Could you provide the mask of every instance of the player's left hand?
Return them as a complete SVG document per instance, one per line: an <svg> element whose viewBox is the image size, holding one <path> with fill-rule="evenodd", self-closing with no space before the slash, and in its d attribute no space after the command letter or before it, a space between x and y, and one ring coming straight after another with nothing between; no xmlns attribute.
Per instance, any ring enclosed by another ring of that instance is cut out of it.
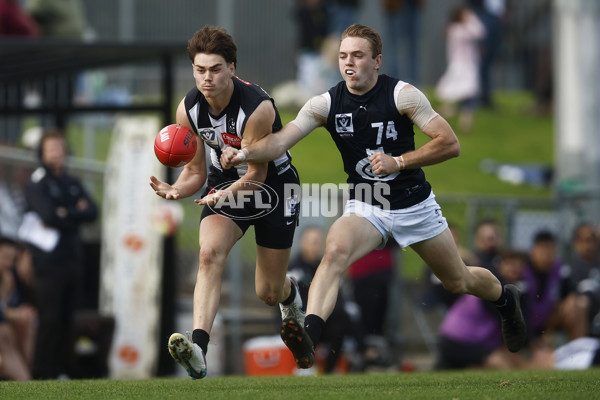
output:
<svg viewBox="0 0 600 400"><path fill-rule="evenodd" d="M224 169L229 169L245 161L246 155L243 150L239 150L232 147L228 147L223 150L220 159L220 163Z"/></svg>
<svg viewBox="0 0 600 400"><path fill-rule="evenodd" d="M218 190L213 192L212 192L207 195L201 199L195 199L194 202L199 205L204 205L213 206L217 205L217 204L221 198L228 195L232 191L228 190Z"/></svg>
<svg viewBox="0 0 600 400"><path fill-rule="evenodd" d="M398 165L393 157L381 152L376 152L369 157L372 169L374 174L379 175L386 175L400 171Z"/></svg>

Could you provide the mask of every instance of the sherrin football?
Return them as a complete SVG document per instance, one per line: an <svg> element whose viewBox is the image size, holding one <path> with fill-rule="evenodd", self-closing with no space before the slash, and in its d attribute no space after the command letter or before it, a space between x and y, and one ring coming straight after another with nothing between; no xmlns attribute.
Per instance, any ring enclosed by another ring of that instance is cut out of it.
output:
<svg viewBox="0 0 600 400"><path fill-rule="evenodd" d="M157 158L164 166L175 168L183 166L193 159L197 149L197 143L194 132L185 126L178 124L171 124L160 130L155 139L154 146L154 150Z"/></svg>

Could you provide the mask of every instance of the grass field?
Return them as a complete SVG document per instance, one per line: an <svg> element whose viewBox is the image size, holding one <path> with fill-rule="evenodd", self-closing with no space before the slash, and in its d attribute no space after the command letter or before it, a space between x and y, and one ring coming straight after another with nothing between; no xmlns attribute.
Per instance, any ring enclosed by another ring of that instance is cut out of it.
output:
<svg viewBox="0 0 600 400"><path fill-rule="evenodd" d="M26 399L62 400L79 399L242 399L320 399L434 399L465 400L469 399L486 400L557 399L561 400L582 399L597 399L600 388L600 370L587 370L583 371L473 371L348 375L332 375L313 377L227 377L209 378L199 381L184 379L167 378L144 380L93 380L14 382L0 382L0 398L13 400Z"/></svg>

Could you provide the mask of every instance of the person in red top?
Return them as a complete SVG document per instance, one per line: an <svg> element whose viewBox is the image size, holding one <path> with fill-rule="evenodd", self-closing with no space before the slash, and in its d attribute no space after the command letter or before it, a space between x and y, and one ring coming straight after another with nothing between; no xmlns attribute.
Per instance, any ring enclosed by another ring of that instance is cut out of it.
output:
<svg viewBox="0 0 600 400"><path fill-rule="evenodd" d="M16 0L0 0L0 36L11 36L34 37L38 37L38 28L34 20L25 13L21 8L19 4Z"/></svg>
<svg viewBox="0 0 600 400"><path fill-rule="evenodd" d="M348 273L352 282L354 299L361 311L361 316L366 335L378 335L383 336L384 324L388 306L388 292L394 276L394 266L396 265L394 248L398 245L390 240L384 248L374 250L351 265Z"/></svg>

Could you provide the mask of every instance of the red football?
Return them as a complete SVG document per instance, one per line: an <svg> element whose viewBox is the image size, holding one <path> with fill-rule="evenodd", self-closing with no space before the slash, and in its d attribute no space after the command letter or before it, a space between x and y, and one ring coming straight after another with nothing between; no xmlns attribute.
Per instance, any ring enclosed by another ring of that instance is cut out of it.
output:
<svg viewBox="0 0 600 400"><path fill-rule="evenodd" d="M162 128L155 138L154 149L156 156L160 162L166 166L175 168L183 166L193 159L197 148L197 143L194 132L187 127L177 124L172 124Z"/></svg>

